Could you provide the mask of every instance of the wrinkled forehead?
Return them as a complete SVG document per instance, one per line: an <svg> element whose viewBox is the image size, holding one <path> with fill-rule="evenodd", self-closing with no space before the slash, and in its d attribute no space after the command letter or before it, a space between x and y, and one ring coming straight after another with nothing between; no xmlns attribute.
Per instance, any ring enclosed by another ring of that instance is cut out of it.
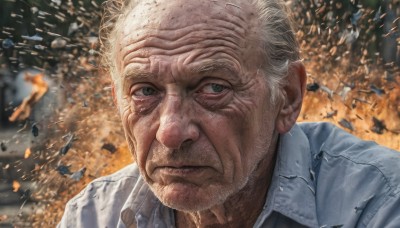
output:
<svg viewBox="0 0 400 228"><path fill-rule="evenodd" d="M126 25L122 27L122 36L125 36L132 32L133 28L140 30L147 29L169 30L180 29L195 24L205 24L212 26L216 19L231 22L232 29L235 29L235 24L239 27L245 23L248 29L254 28L256 22L255 17L255 8L248 1L234 0L149 0L143 0L138 2L136 6L129 12L123 23Z"/></svg>

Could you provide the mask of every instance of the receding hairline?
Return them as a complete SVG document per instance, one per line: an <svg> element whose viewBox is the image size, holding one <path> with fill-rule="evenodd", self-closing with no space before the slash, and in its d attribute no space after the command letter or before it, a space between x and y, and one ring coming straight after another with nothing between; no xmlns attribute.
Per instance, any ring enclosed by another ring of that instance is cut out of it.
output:
<svg viewBox="0 0 400 228"><path fill-rule="evenodd" d="M257 22L255 28L259 29L261 39L259 39L260 51L263 62L261 68L266 76L268 86L275 91L270 99L274 100L279 89L282 88L283 84L287 83L285 78L288 77L288 70L291 63L300 59L299 45L296 39L292 21L289 13L290 9L288 9L283 0L249 0L249 6L254 7L255 17ZM103 65L113 78L116 74L113 59L111 53L115 47L115 38L112 37L116 30L128 13L132 11L141 0L109 0L104 4L107 6L103 15L102 30L100 34L101 38L103 58ZM240 4L236 4L231 1L225 3L226 7L233 10L241 8ZM221 1L210 1L216 3Z"/></svg>

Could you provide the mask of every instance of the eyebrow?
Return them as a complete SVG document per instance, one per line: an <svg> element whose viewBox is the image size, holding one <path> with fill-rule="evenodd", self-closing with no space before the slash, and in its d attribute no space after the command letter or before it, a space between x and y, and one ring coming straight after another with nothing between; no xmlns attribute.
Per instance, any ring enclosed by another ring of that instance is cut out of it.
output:
<svg viewBox="0 0 400 228"><path fill-rule="evenodd" d="M151 78L155 78L158 76L155 74L150 72L142 71L138 70L140 69L134 68L133 69L129 69L123 73L121 77L122 81L124 81L132 79L140 79Z"/></svg>
<svg viewBox="0 0 400 228"><path fill-rule="evenodd" d="M228 64L225 62L217 61L213 61L213 62L196 67L190 70L192 73L203 74L211 73L219 71L228 71L232 77L233 77L237 78L239 71L234 67L230 64Z"/></svg>
<svg viewBox="0 0 400 228"><path fill-rule="evenodd" d="M200 62L199 66L189 67L188 72L198 75L204 75L211 74L217 72L226 72L230 73L225 76L231 80L236 81L240 80L238 76L239 76L239 71L231 64L221 61L216 60L216 61L209 62L202 64ZM150 79L155 80L161 76L159 75L148 71L144 71L137 68L128 69L122 74L121 79L123 89L124 93L127 90L131 83L126 82L133 81L138 81L146 79L146 80Z"/></svg>

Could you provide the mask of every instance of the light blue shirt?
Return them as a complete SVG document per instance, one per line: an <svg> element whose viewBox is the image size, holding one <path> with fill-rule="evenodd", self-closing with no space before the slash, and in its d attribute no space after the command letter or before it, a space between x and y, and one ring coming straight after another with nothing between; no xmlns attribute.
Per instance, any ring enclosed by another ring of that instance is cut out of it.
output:
<svg viewBox="0 0 400 228"><path fill-rule="evenodd" d="M329 123L302 123L294 126L288 133L281 136L279 144L277 160L272 180L264 207L256 222L255 227L400 227L400 153L378 145L373 142L361 140ZM64 215L58 227L109 227L175 227L174 211L160 203L141 177L137 166L132 164L112 175L100 178L92 182L79 194L69 201L66 206Z"/></svg>

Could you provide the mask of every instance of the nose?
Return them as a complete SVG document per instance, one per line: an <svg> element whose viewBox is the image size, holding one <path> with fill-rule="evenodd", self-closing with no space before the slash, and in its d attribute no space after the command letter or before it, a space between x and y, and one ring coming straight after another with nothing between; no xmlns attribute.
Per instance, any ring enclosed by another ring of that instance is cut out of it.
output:
<svg viewBox="0 0 400 228"><path fill-rule="evenodd" d="M196 141L199 136L199 131L197 126L192 122L191 113L190 107L185 107L181 97L176 95L167 95L164 101L164 105L161 107L159 127L156 134L156 139L162 144L166 147L172 149L177 149L181 148L182 144L188 142Z"/></svg>

